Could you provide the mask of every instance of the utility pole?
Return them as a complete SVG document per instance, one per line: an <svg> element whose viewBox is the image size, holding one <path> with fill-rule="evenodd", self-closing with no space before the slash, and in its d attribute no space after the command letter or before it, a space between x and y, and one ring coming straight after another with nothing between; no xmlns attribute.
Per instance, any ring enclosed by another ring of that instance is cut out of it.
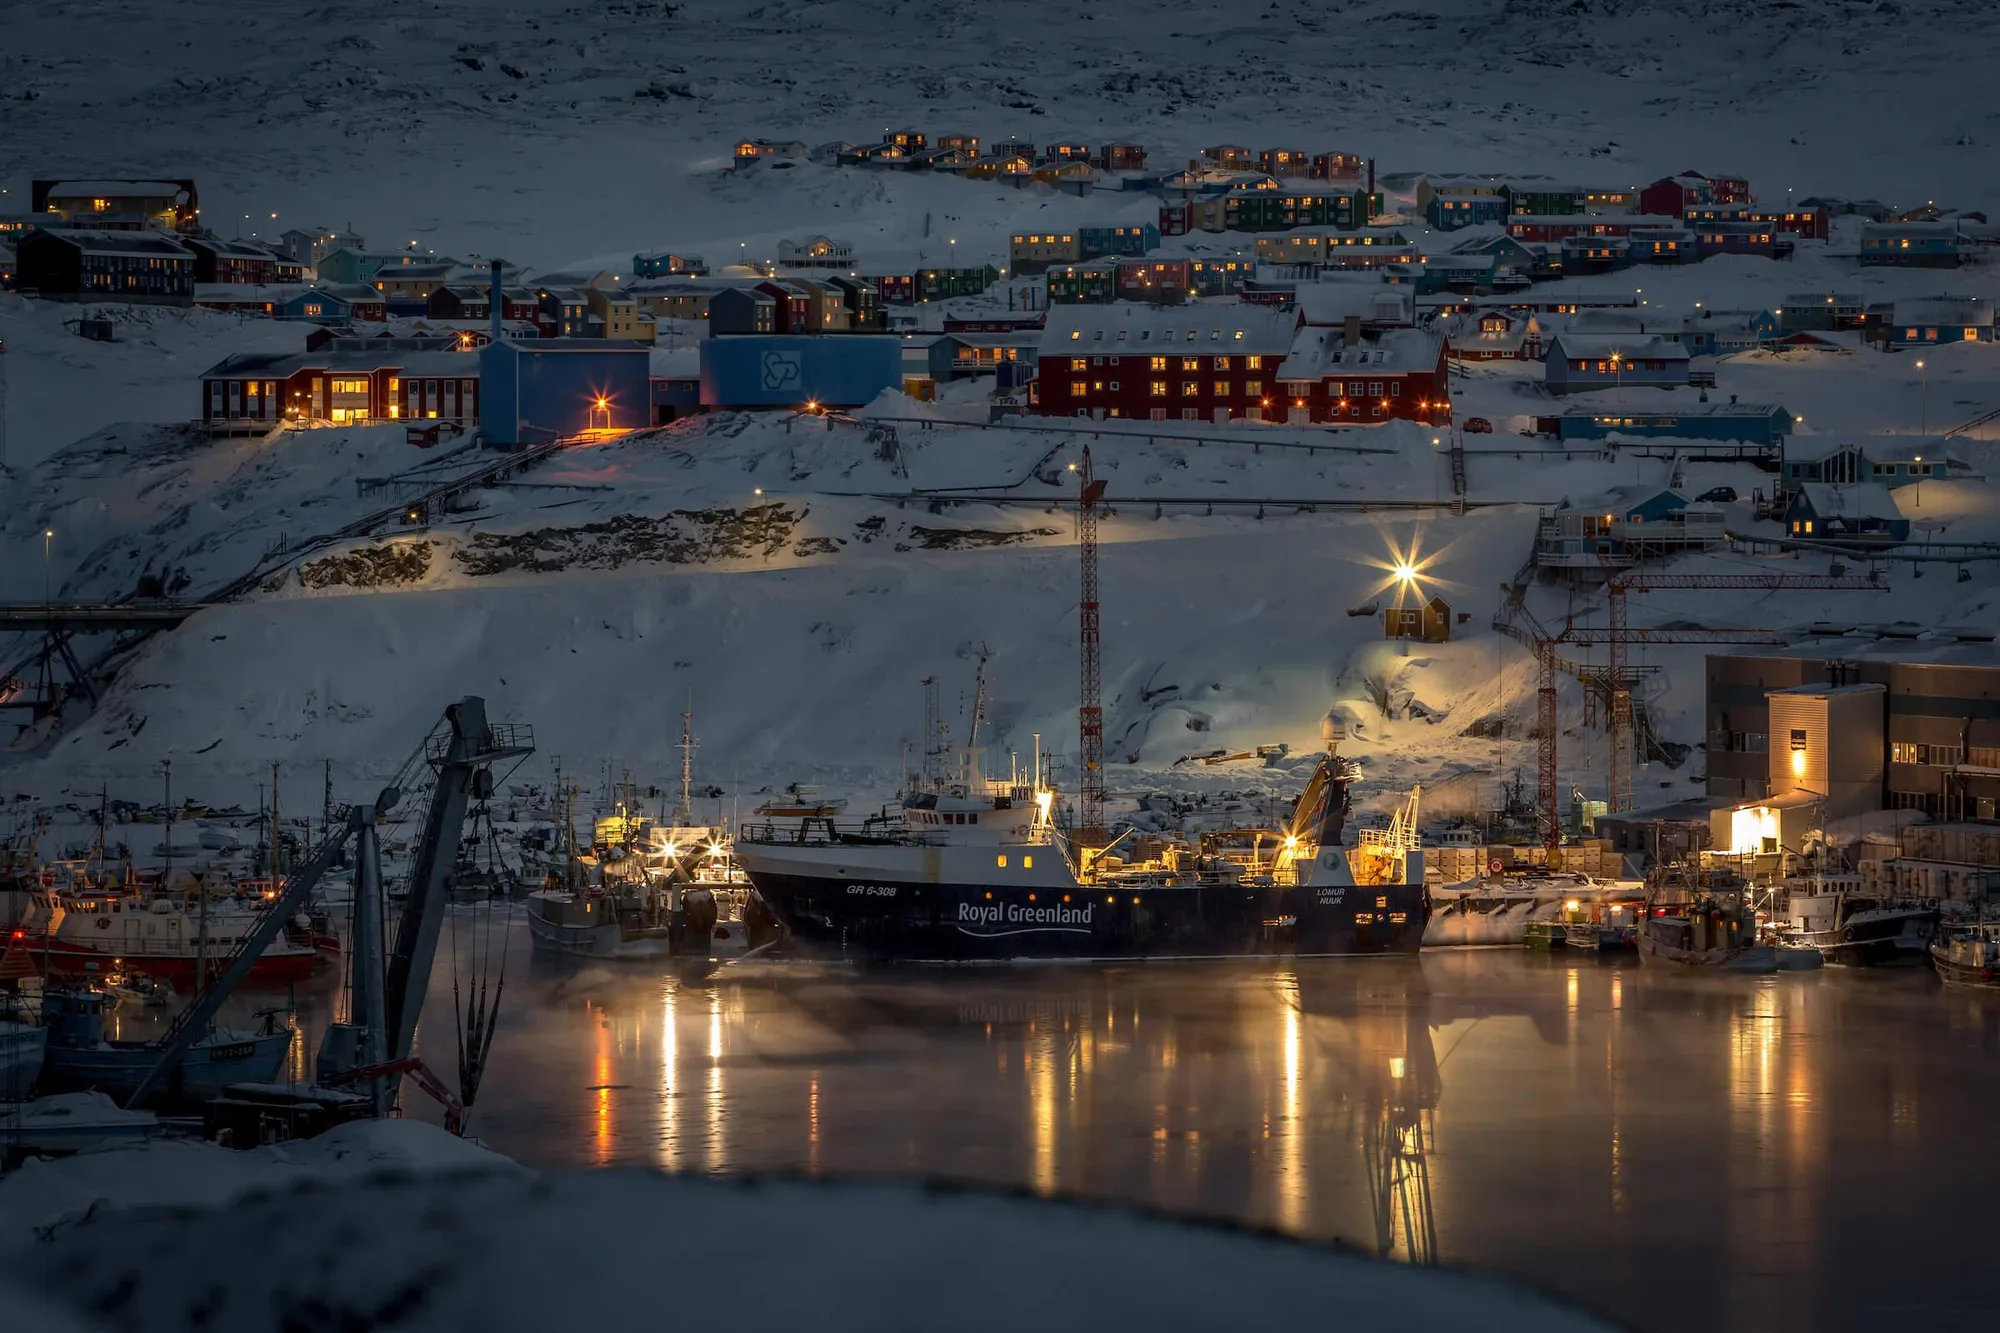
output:
<svg viewBox="0 0 2000 1333"><path fill-rule="evenodd" d="M939 714L938 683L937 678L926 676L921 682L924 692L923 741L921 778L926 789L933 789L942 776L939 771L940 753L938 738L942 725Z"/></svg>

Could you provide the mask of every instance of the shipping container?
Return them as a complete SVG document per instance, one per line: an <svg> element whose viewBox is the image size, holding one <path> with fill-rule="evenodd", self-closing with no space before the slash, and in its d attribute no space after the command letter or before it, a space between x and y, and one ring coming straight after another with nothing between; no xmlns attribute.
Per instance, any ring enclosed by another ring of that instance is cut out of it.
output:
<svg viewBox="0 0 2000 1333"><path fill-rule="evenodd" d="M649 348L623 340L568 338L519 342L505 338L481 349L481 432L489 447L516 447L579 435L591 430L637 429L652 424L653 411Z"/></svg>
<svg viewBox="0 0 2000 1333"><path fill-rule="evenodd" d="M903 381L903 337L850 334L825 336L740 336L708 338L699 344L702 405L712 408L800 407L810 403L832 407L854 407L869 403L885 389L899 389Z"/></svg>

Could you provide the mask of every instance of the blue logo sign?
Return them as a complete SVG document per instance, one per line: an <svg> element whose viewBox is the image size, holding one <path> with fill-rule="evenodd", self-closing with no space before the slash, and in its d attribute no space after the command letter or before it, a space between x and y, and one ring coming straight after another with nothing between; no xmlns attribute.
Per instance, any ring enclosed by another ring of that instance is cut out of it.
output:
<svg viewBox="0 0 2000 1333"><path fill-rule="evenodd" d="M766 352L762 359L762 377L764 390L775 392L798 387L802 382L803 373L801 360L795 352Z"/></svg>

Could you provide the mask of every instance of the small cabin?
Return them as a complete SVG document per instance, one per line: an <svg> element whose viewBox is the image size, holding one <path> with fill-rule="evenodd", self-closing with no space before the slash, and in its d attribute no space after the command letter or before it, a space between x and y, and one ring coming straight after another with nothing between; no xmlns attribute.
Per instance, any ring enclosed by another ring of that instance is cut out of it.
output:
<svg viewBox="0 0 2000 1333"><path fill-rule="evenodd" d="M1422 642L1439 643L1449 641L1452 624L1452 609L1441 597L1434 596L1420 606L1394 607L1383 611L1385 639L1415 639Z"/></svg>

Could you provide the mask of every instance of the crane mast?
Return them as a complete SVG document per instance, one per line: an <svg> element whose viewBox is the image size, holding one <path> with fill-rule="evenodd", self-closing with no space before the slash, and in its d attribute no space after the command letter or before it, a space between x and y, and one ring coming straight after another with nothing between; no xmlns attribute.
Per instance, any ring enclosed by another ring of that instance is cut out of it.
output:
<svg viewBox="0 0 2000 1333"><path fill-rule="evenodd" d="M1080 556L1079 646L1080 654L1079 751L1080 779L1077 838L1084 845L1102 845L1105 836L1103 719L1101 701L1101 659L1097 537L1098 511L1106 483L1094 478L1089 446L1084 446L1079 473L1078 529Z"/></svg>

